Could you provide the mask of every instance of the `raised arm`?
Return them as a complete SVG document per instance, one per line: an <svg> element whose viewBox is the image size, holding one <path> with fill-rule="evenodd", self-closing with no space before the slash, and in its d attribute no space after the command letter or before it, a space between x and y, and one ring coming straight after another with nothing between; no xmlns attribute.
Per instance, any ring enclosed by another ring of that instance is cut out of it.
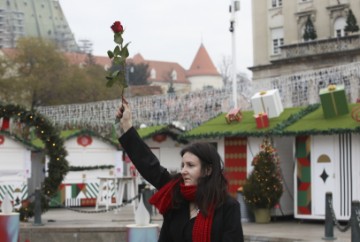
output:
<svg viewBox="0 0 360 242"><path fill-rule="evenodd" d="M141 138L138 134L134 127L132 127L132 122L131 111L128 105L124 104L124 109L119 111L117 115L120 119L120 127L123 133L119 139L119 141L125 151L141 175L151 184L158 189L167 183L171 178L169 173L166 168L162 167L157 157L153 153L147 145Z"/></svg>

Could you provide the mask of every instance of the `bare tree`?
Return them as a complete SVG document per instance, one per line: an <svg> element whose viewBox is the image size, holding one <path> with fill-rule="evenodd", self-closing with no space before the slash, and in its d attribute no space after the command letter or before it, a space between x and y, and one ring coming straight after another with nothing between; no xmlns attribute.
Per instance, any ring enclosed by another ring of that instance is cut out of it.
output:
<svg viewBox="0 0 360 242"><path fill-rule="evenodd" d="M223 80L223 84L226 85L231 81L231 75L232 61L231 57L227 56L228 57L224 56L221 63L219 67L220 72L220 76L221 74Z"/></svg>

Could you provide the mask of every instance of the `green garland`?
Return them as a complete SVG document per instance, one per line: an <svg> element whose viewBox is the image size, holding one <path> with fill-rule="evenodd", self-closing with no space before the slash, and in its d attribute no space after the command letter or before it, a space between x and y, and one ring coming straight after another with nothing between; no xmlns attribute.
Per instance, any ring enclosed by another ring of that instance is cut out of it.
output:
<svg viewBox="0 0 360 242"><path fill-rule="evenodd" d="M272 130L271 129L271 134L274 135L285 135L284 133L284 129L289 126L293 124L308 114L314 111L319 108L320 104L318 102L317 104L313 104L308 106L297 113L292 115L286 120L280 123Z"/></svg>
<svg viewBox="0 0 360 242"><path fill-rule="evenodd" d="M103 165L101 166L71 166L69 167L69 171L85 171L94 170L103 169L101 170L106 169L111 169L115 167L112 165Z"/></svg>
<svg viewBox="0 0 360 242"><path fill-rule="evenodd" d="M64 147L64 142L60 137L60 131L54 127L49 120L39 113L35 111L28 111L24 108L17 105L4 105L0 104L0 117L13 118L21 123L25 124L29 127L34 127L36 136L40 138L45 145L45 154L49 157L48 170L48 175L45 179L42 186L42 193L48 197L52 197L57 192L58 188L69 169L67 160L65 158L67 153ZM33 202L32 202L26 207L22 206L19 212L22 220L27 220L27 216L32 217L34 213L33 210ZM48 203L42 198L42 213L48 210Z"/></svg>

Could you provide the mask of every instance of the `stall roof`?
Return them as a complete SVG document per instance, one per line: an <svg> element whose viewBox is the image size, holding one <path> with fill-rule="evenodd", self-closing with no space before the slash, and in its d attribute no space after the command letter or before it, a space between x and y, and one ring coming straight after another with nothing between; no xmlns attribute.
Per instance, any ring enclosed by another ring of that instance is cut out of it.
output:
<svg viewBox="0 0 360 242"><path fill-rule="evenodd" d="M146 139L154 135L159 133L167 127L166 125L160 125L156 126L151 126L137 129L137 131L142 139Z"/></svg>
<svg viewBox="0 0 360 242"><path fill-rule="evenodd" d="M279 117L271 118L269 127L262 129L257 129L253 115L254 115L253 111L246 111L242 112L242 120L239 122L232 122L231 124L227 124L225 118L226 113L223 113L193 129L183 134L181 138L189 139L210 138L214 138L238 136L254 136L256 137L270 135L294 135L317 134L327 134L351 132L360 132L360 123L351 118L351 110L349 114L329 119L325 119L323 116L323 112L320 104L314 104L306 107L300 107L286 108ZM350 111L355 105L360 105L360 104L349 104Z"/></svg>
<svg viewBox="0 0 360 242"><path fill-rule="evenodd" d="M137 131L142 139L146 139L151 137L157 134L164 134L169 135L172 139L177 141L181 143L187 143L187 141L186 139L182 139L182 135L184 132L184 131L174 125L170 124L171 125L165 125L151 126L137 129Z"/></svg>
<svg viewBox="0 0 360 242"><path fill-rule="evenodd" d="M11 138L17 142L18 142L24 145L28 149L32 151L39 151L43 148L39 146L29 142L26 140L14 134L7 131L1 130L0 131L0 135L3 135L7 137Z"/></svg>
<svg viewBox="0 0 360 242"><path fill-rule="evenodd" d="M114 139L109 139L102 136L96 132L89 130L83 129L85 130L75 129L73 130L67 130L61 131L60 136L61 138L65 140L65 141L70 139L79 135L88 135L99 138L99 139L104 141L104 142L109 144L112 146L113 146L118 149L120 148L120 146L118 142L116 137L112 138ZM44 148L44 143L38 138L37 138L32 141L32 144L38 147Z"/></svg>
<svg viewBox="0 0 360 242"><path fill-rule="evenodd" d="M183 137L188 139L201 138L212 138L236 136L261 136L268 135L272 133L281 128L284 122L290 122L292 117L299 114L303 110L307 108L301 107L296 107L292 108L288 108L283 111L279 117L268 119L270 120L269 127L261 129L257 129L254 117L254 111L242 111L242 118L240 122L235 121L229 124L227 124L225 117L227 113L223 113L214 118L191 130L185 133L184 133Z"/></svg>
<svg viewBox="0 0 360 242"><path fill-rule="evenodd" d="M300 119L296 122L284 128L283 133L285 135L299 135L322 134L350 133L360 133L360 122L356 122L351 115L351 110L356 106L360 106L360 103L354 104L349 104L349 108L350 112L348 114L339 116L332 118L326 119L324 118L322 109L320 105L314 111L309 113Z"/></svg>

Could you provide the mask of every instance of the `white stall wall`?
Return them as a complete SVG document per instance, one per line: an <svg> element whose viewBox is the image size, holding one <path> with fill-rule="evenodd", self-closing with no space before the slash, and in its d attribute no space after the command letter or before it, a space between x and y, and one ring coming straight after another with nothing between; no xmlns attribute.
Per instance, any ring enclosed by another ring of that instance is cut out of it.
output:
<svg viewBox="0 0 360 242"><path fill-rule="evenodd" d="M252 161L254 157L255 156L256 156L260 149L260 146L262 142L263 138L255 137L248 137L247 150L247 170L249 175L252 171L253 170Z"/></svg>
<svg viewBox="0 0 360 242"><path fill-rule="evenodd" d="M352 200L355 201L360 201L360 188L359 190L360 184L360 161L359 163L360 157L360 135L358 134L352 134L352 152L353 150L352 157L352 161L353 166L352 173L353 171L352 178L353 183L352 196Z"/></svg>
<svg viewBox="0 0 360 242"><path fill-rule="evenodd" d="M277 215L294 215L294 180L295 164L294 153L293 149L295 140L293 137L275 137L274 140L274 145L278 153L280 161L281 173L283 181L283 185L284 191L282 196L280 200L280 207L275 211Z"/></svg>
<svg viewBox="0 0 360 242"><path fill-rule="evenodd" d="M73 184L80 183L98 183L98 177L102 177L111 175L122 176L124 173L124 167L122 157L122 151L119 151L113 146L96 137L92 137L92 141L91 145L84 147L77 143L77 137L67 140L65 143L65 147L68 152L68 156L65 158L69 161L69 166L83 167L100 166L107 166L111 165L115 167L111 171L108 169L102 169L86 171L73 171L68 173L63 181L64 184L69 183ZM116 169L121 170L117 172Z"/></svg>
<svg viewBox="0 0 360 242"><path fill-rule="evenodd" d="M2 134L2 138L3 142L0 145L0 201L2 201L6 194L9 194L11 200L15 203L15 207L19 208L21 203L17 204L15 202L18 201L24 200L28 195L28 187L27 182L31 175L31 151L27 149L27 147L21 143L17 142L10 138Z"/></svg>
<svg viewBox="0 0 360 242"><path fill-rule="evenodd" d="M311 161L312 203L312 215L307 217L314 219L325 219L325 197L326 193L332 193L332 204L337 220L349 220L351 213L351 201L355 199L359 196L359 161L359 135L347 134L343 134L323 136L320 135L312 136L311 145Z"/></svg>
<svg viewBox="0 0 360 242"><path fill-rule="evenodd" d="M336 136L312 136L311 149L311 163L312 171L311 169L312 192L312 213L314 217L325 216L325 196L327 192L331 192L335 196L337 195L335 189L335 165L339 162L336 158L338 155L338 151L336 143ZM326 155L330 159L327 161L320 161L320 156L324 157ZM321 177L322 173L326 173L328 177L327 177L325 181ZM334 200L334 205L338 202Z"/></svg>
<svg viewBox="0 0 360 242"><path fill-rule="evenodd" d="M156 155L160 162L162 166L168 169L168 171L173 172L178 172L180 171L181 163L181 159L180 152L184 145L179 143L178 142L173 140L171 137L167 136L166 140L162 142L157 142L155 141L151 138L144 140L147 145L151 148L152 152Z"/></svg>
<svg viewBox="0 0 360 242"><path fill-rule="evenodd" d="M31 159L31 151L27 150L25 146L17 142L6 136L4 136L4 143L0 145L0 181L8 183L9 182L25 182L27 178L31 175L31 169L30 165Z"/></svg>

